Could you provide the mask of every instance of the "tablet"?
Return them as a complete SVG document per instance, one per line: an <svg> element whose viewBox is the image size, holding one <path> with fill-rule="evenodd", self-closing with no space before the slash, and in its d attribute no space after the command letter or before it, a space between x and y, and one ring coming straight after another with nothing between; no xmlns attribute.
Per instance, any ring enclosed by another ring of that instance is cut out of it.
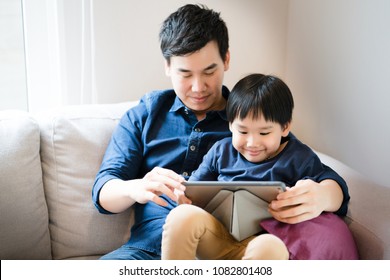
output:
<svg viewBox="0 0 390 280"><path fill-rule="evenodd" d="M251 193L268 203L275 199L278 193L287 189L284 183L279 181L210 181L188 181L183 184L187 187L185 193L188 198L191 199L193 204L202 208L205 208L208 204L220 190L227 190L231 191L246 190Z"/></svg>

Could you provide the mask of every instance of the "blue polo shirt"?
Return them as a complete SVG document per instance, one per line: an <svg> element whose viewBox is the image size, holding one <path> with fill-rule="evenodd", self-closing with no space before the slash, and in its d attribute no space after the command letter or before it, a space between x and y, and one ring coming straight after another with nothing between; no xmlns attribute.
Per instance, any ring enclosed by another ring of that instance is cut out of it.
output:
<svg viewBox="0 0 390 280"><path fill-rule="evenodd" d="M172 170L188 179L189 175L198 167L207 152L215 142L231 135L226 118L225 110L208 112L204 120L198 121L195 115L182 103L173 90L165 90L163 91L155 91L145 95L137 106L128 110L123 116L113 134L105 154L99 171L96 177L92 192L93 202L100 212L106 214L113 214L99 206L99 193L104 184L109 180L118 178L124 180L128 180L140 178L157 166ZM177 204L164 195L161 197L168 202L168 207L163 207L151 202L144 204L135 203L135 222L131 230L131 236L128 242L130 246L158 254L161 254L161 247L162 227L169 212ZM221 93L227 99L230 91L224 86Z"/></svg>
<svg viewBox="0 0 390 280"><path fill-rule="evenodd" d="M255 163L247 161L232 145L232 138L228 137L217 142L210 150L197 170L190 177L189 181L282 181L288 186L294 186L298 180L305 179L310 179L316 182L320 182L326 179L334 179L340 186L343 193L343 201L341 206L335 214L346 215L350 198L347 185L343 178L339 176L336 172L329 167L321 163L319 157L315 154L311 148L301 142L291 133L283 140L288 142L284 149L276 156L263 162Z"/></svg>

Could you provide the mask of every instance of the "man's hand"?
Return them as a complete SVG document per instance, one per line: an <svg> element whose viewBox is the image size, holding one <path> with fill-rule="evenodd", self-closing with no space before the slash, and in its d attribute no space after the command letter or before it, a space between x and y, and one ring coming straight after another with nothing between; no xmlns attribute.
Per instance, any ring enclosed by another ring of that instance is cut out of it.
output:
<svg viewBox="0 0 390 280"><path fill-rule="evenodd" d="M177 199L177 203L180 204L192 204L192 202L187 196L186 198L185 192L177 189L175 189L174 192L175 196L176 194Z"/></svg>
<svg viewBox="0 0 390 280"><path fill-rule="evenodd" d="M155 167L140 180L139 188L134 193L133 199L140 203L145 203L149 201L152 201L161 206L166 206L167 202L159 197L160 195L164 194L174 201L178 201L178 198L174 191L184 192L185 186L181 184L185 181L183 177L171 170L158 167Z"/></svg>
<svg viewBox="0 0 390 280"><path fill-rule="evenodd" d="M127 209L136 202L143 204L152 201L161 206L166 206L167 202L158 196L164 194L176 202L178 199L173 190L185 191L185 186L181 184L185 181L183 177L174 172L174 171L158 167L156 167L145 175L144 178L125 181L118 179L114 179L107 182L100 191L99 202L102 207L108 211L115 213L121 212Z"/></svg>

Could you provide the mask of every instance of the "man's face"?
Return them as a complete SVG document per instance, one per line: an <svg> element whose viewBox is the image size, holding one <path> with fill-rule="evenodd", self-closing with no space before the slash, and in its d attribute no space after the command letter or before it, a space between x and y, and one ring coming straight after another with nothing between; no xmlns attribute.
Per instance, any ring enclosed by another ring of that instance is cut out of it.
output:
<svg viewBox="0 0 390 280"><path fill-rule="evenodd" d="M170 64L165 63L166 73L171 79L173 87L177 95L185 105L195 113L198 119L203 119L207 111L214 110L222 110L225 106L226 102L222 95L222 86L224 73L229 67L230 56L228 52L224 62L220 56L217 42L211 41L200 50L188 55L171 57Z"/></svg>

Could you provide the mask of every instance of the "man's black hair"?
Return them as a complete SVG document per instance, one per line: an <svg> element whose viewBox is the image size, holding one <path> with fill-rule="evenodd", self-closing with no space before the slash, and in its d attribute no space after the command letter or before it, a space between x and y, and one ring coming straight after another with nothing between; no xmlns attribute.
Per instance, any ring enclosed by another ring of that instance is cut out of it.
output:
<svg viewBox="0 0 390 280"><path fill-rule="evenodd" d="M220 56L224 62L225 60L229 45L228 31L225 22L221 19L220 14L210 9L203 5L197 5L189 4L180 8L169 16L162 24L159 35L160 41L160 47L163 55L169 64L171 56L182 56L194 53L202 48L209 42L214 40L218 44Z"/></svg>

